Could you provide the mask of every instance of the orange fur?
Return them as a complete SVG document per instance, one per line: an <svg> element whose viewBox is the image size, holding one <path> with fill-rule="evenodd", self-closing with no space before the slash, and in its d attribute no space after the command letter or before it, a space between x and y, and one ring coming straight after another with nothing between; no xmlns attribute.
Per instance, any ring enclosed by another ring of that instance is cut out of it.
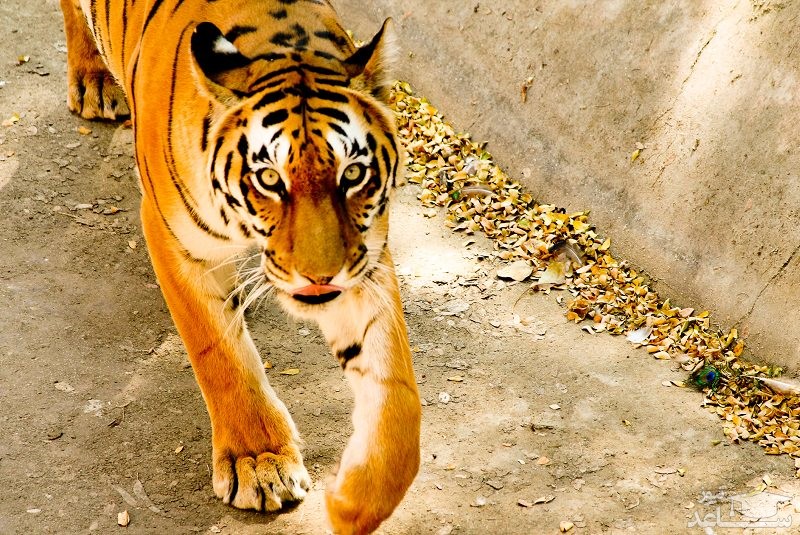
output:
<svg viewBox="0 0 800 535"><path fill-rule="evenodd" d="M310 483L300 452L300 438L288 412L272 390L243 320L239 274L232 259L255 246L263 265L250 275L258 293L272 285L280 303L292 314L317 320L355 393L354 432L325 495L329 521L337 534L371 533L398 506L419 468L420 408L398 287L386 241L388 230L388 199L400 168L392 115L380 101L385 94L389 31L386 25L371 43L357 51L327 0L218 0L214 2L170 0L61 0L68 46L69 109L86 118L119 118L131 111L143 195L140 215L148 248L164 296L186 348L211 418L214 493L235 507L271 511L303 498Z"/></svg>

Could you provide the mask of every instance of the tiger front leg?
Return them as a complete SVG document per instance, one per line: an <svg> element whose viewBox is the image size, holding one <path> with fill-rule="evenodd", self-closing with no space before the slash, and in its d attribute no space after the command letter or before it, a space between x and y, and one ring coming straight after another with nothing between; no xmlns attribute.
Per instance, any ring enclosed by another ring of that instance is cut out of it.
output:
<svg viewBox="0 0 800 535"><path fill-rule="evenodd" d="M236 276L233 266L214 266L188 259L152 204L146 196L142 203L142 223L152 262L168 307L185 346L209 413L212 429L213 485L215 494L225 502L238 508L262 511L276 511L286 503L303 500L310 485L310 479L302 459L298 432L286 408L269 384L259 357L241 316L236 316L236 311L228 297Z"/></svg>
<svg viewBox="0 0 800 535"><path fill-rule="evenodd" d="M77 0L60 0L64 19L67 50L68 108L85 119L104 119L113 120L130 114L123 91L105 65Z"/></svg>
<svg viewBox="0 0 800 535"><path fill-rule="evenodd" d="M419 444L421 409L398 287L389 255L385 252L381 267L372 274L370 283L344 293L320 320L320 326L341 365L354 393L355 405L352 417L354 430L342 456L337 473L326 489L326 504L329 520L335 533L341 535L371 533L389 516L400 502L417 474L420 460Z"/></svg>

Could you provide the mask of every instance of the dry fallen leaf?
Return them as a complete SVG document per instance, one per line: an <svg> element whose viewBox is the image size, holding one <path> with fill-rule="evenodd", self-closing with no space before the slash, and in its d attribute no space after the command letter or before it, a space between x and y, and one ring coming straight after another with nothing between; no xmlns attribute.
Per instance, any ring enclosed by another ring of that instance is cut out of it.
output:
<svg viewBox="0 0 800 535"><path fill-rule="evenodd" d="M280 372L281 375L293 376L299 374L301 370L294 368L289 368L291 369L286 369Z"/></svg>
<svg viewBox="0 0 800 535"><path fill-rule="evenodd" d="M498 278L505 279L510 279L519 282L521 282L525 280L532 274L533 270L532 266L528 262L522 261L516 261L511 264L498 269L497 274Z"/></svg>
<svg viewBox="0 0 800 535"><path fill-rule="evenodd" d="M482 496L478 496L473 503L469 504L473 507L481 507L485 506L487 502L486 498Z"/></svg>
<svg viewBox="0 0 800 535"><path fill-rule="evenodd" d="M566 270L564 263L559 261L551 261L544 272L538 278L537 285L550 284L561 284L565 282L566 278L565 274Z"/></svg>
<svg viewBox="0 0 800 535"><path fill-rule="evenodd" d="M88 135L92 133L91 129L81 125L77 127L77 132L81 135Z"/></svg>
<svg viewBox="0 0 800 535"><path fill-rule="evenodd" d="M118 513L117 518L117 522L119 526L123 527L127 527L130 523L130 516L127 510Z"/></svg>
<svg viewBox="0 0 800 535"><path fill-rule="evenodd" d="M7 127L13 126L15 124L19 122L20 118L18 114L14 113L12 116L7 119L3 120L2 125L2 126Z"/></svg>
<svg viewBox="0 0 800 535"><path fill-rule="evenodd" d="M652 328L648 327L642 327L633 331L629 332L626 338L629 342L636 344L643 344L648 338L652 332Z"/></svg>

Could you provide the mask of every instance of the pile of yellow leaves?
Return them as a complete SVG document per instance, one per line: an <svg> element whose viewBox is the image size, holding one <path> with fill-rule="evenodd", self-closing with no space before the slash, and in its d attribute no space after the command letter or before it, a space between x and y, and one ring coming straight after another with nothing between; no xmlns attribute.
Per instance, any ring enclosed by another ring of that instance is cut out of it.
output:
<svg viewBox="0 0 800 535"><path fill-rule="evenodd" d="M647 278L609 252L610 240L600 238L588 220L588 212L569 213L552 205L540 204L517 182L511 179L494 163L490 154L466 134L456 133L427 100L415 95L408 83L396 82L390 102L396 113L398 132L407 152L407 180L420 186L419 199L425 207L446 207L446 226L467 233L482 232L492 240L498 257L504 260L526 261L539 271L532 290L564 289L573 296L567 303L567 318L577 323L585 322L584 330L591 333L627 334L629 341L644 347L654 358L673 361L690 373L711 366L721 379L712 385L696 382L706 393L705 404L724 421L724 434L734 442L744 439L756 441L770 454L790 454L800 469L800 396L794 385L773 379L782 372L779 368L755 365L743 359L744 344L735 328L725 333L711 326L708 311L696 312L692 309L674 307L649 287Z"/></svg>

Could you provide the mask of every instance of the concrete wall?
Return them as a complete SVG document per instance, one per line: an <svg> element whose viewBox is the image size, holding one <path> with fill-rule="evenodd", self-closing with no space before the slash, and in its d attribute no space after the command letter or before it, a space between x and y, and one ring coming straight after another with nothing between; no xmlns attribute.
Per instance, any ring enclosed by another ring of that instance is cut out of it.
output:
<svg viewBox="0 0 800 535"><path fill-rule="evenodd" d="M738 326L746 336L751 357L800 368L800 184L798 178L800 155L800 2L679 0L673 1L479 0L410 0L405 2L337 0L339 12L359 36L370 37L384 17L393 16L404 55L398 73L441 108L456 127L490 143L488 148L511 175L520 178L539 199L572 209L590 209L599 231L612 237L614 253L645 269L656 281L661 294L680 304L712 309L714 319L725 327ZM528 78L533 78L523 104L520 89ZM646 147L635 162L630 161L638 142Z"/></svg>

